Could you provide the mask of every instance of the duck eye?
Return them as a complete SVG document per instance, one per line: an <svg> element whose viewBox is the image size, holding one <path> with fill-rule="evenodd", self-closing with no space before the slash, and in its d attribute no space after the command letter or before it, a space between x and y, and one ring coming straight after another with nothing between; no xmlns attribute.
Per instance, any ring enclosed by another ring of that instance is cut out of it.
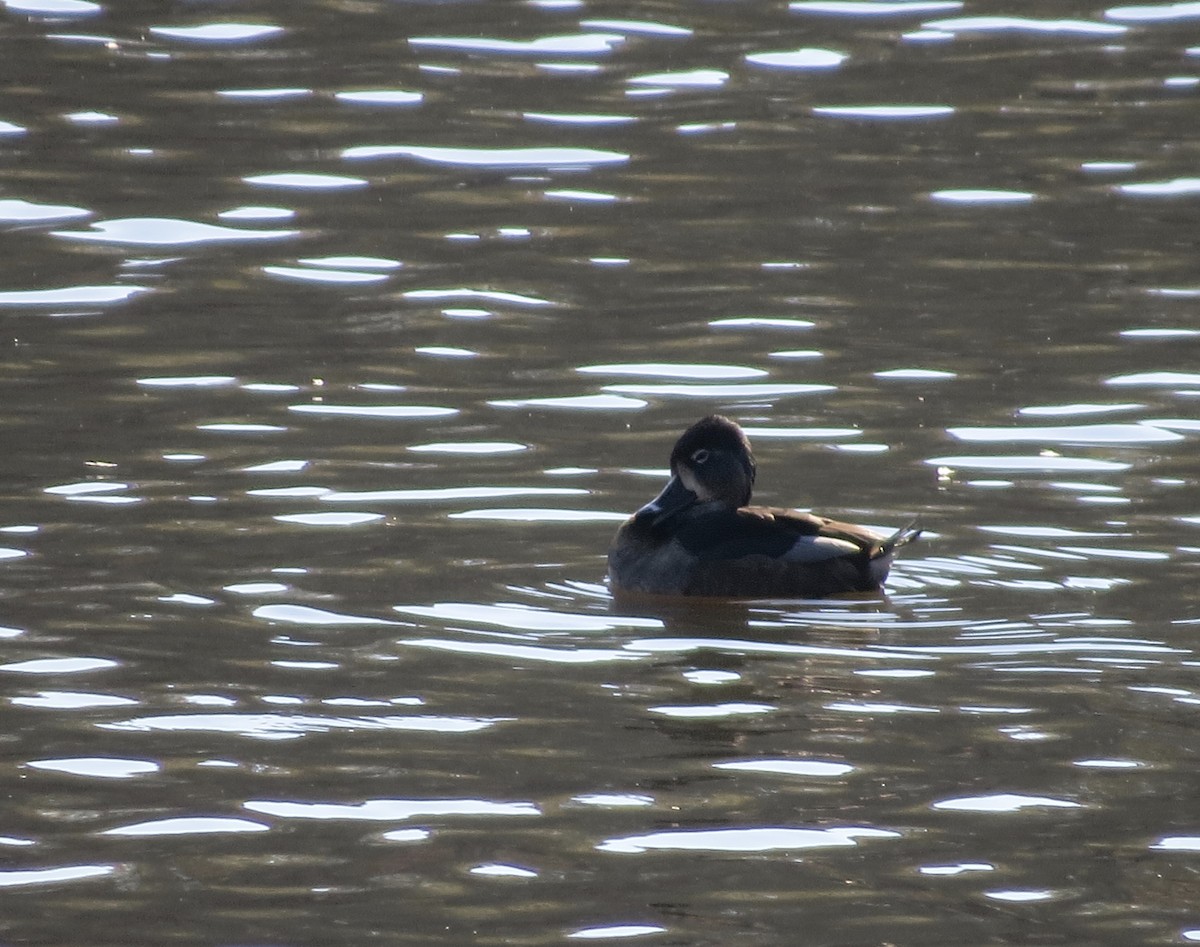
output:
<svg viewBox="0 0 1200 947"><path fill-rule="evenodd" d="M692 456L692 461L698 465L704 464L709 458L709 451L706 449L699 449Z"/></svg>

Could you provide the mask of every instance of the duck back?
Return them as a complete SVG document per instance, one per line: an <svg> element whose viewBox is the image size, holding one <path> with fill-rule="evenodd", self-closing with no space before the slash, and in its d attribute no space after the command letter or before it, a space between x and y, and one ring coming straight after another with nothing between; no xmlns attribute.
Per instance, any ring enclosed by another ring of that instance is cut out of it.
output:
<svg viewBox="0 0 1200 947"><path fill-rule="evenodd" d="M798 511L756 507L733 509L716 504L702 504L687 512L667 529L656 530L632 518L620 528L609 553L609 575L615 591L729 598L819 598L842 593L877 591L886 579L895 548L914 538L918 531L910 525L887 539L865 528Z"/></svg>

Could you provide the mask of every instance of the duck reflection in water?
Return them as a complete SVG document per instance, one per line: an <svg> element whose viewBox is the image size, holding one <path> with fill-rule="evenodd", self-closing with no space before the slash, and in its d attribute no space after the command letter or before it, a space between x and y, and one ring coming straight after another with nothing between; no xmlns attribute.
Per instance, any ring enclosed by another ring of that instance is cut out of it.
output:
<svg viewBox="0 0 1200 947"><path fill-rule="evenodd" d="M746 599L819 598L846 593L879 591L886 579L895 551L921 534L914 522L885 537L866 528L795 510L749 506L756 468L748 439L737 423L716 414L699 420L681 435L670 456L670 479L660 494L629 518L619 529L608 553L608 573L613 593Z"/></svg>

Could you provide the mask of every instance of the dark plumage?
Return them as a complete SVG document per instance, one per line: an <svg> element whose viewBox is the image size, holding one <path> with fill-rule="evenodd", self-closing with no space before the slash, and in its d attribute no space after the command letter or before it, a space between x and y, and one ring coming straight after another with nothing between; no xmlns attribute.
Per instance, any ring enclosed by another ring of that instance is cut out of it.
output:
<svg viewBox="0 0 1200 947"><path fill-rule="evenodd" d="M734 598L818 598L840 593L878 591L886 578L895 550L919 536L921 530L911 523L885 538L866 528L795 510L748 506L757 470L747 437L736 423L716 415L701 419L684 432L671 452L671 478L658 496L635 513L620 528L608 553L608 572L613 591Z"/></svg>

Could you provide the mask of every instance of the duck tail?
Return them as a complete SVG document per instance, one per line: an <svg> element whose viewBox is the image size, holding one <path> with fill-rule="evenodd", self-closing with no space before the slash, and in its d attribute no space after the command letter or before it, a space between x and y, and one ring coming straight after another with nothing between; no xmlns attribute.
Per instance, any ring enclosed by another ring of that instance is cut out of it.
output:
<svg viewBox="0 0 1200 947"><path fill-rule="evenodd" d="M915 518L900 528L883 542L882 547L885 555L891 553L896 549L909 543L918 538L922 534L922 529L919 524L919 518Z"/></svg>

